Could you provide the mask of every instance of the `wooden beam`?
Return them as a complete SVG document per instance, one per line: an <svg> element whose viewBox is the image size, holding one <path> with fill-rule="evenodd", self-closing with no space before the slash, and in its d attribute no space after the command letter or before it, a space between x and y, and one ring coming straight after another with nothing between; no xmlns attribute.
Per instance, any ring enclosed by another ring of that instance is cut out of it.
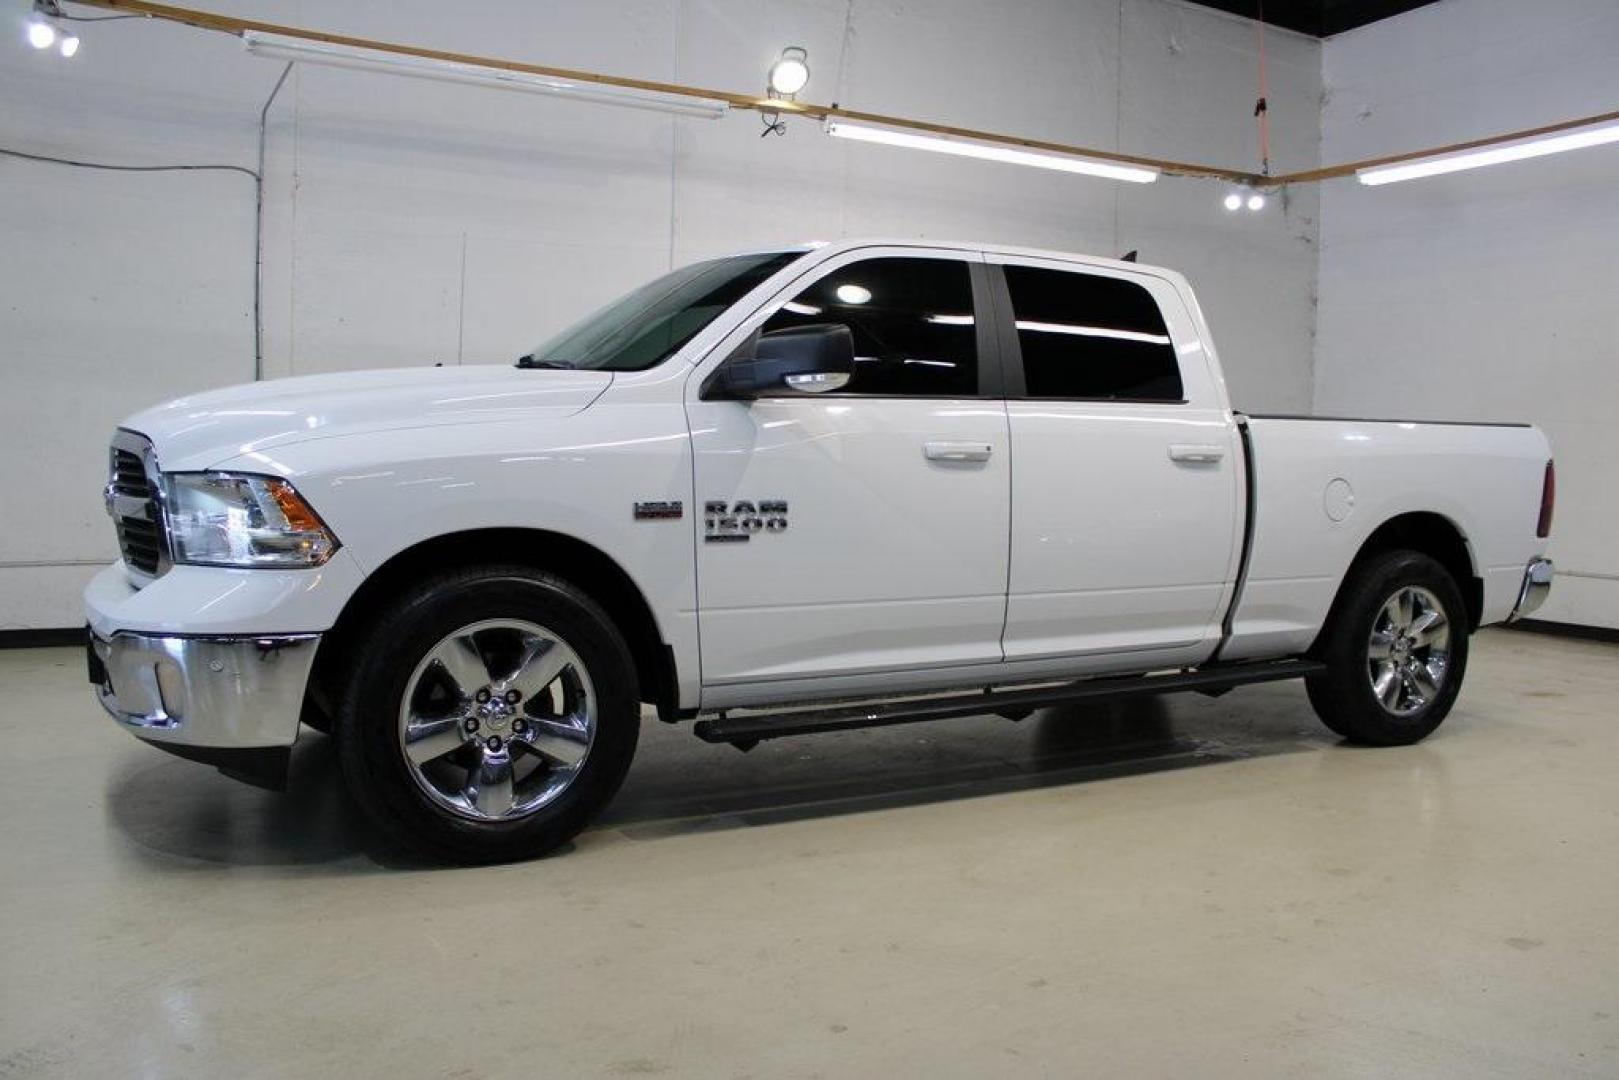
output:
<svg viewBox="0 0 1619 1080"><path fill-rule="evenodd" d="M1315 182L1352 175L1363 169L1414 161L1465 151L1485 148L1534 137L1553 134L1607 122L1619 121L1619 111L1612 111L1527 129L1436 147L1350 162L1338 165L1280 175L1269 179L1267 183L1274 185L1293 183Z"/></svg>
<svg viewBox="0 0 1619 1080"><path fill-rule="evenodd" d="M731 108L805 116L813 119L844 118L924 133L976 140L993 144L1082 157L1100 161L1155 168L1169 174L1255 184L1263 179L1255 174L1206 165L1140 156L1050 141L1040 140L812 103L788 101L693 86L598 73L337 34L241 18L143 0L71 0L79 4L158 19L238 36L249 31L408 56L707 100L725 101Z"/></svg>

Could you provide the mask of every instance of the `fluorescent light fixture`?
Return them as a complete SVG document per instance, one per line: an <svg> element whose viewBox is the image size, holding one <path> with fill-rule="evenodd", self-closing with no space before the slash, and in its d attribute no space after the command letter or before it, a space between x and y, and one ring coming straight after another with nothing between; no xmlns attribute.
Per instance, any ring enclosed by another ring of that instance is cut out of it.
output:
<svg viewBox="0 0 1619 1080"><path fill-rule="evenodd" d="M1357 169L1356 176L1363 185L1380 185L1538 157L1605 144L1619 142L1619 123L1610 123L1552 135L1540 136L1402 163Z"/></svg>
<svg viewBox="0 0 1619 1080"><path fill-rule="evenodd" d="M1137 183L1148 183L1157 179L1160 171L1156 168L1121 165L1064 154L1015 148L951 135L923 134L828 117L824 129L831 136L907 148L1095 176Z"/></svg>
<svg viewBox="0 0 1619 1080"><path fill-rule="evenodd" d="M578 80L483 65L439 59L253 31L244 31L241 36L248 53L263 57L542 94L578 100L717 120L729 110L726 101Z"/></svg>
<svg viewBox="0 0 1619 1080"><path fill-rule="evenodd" d="M929 314L926 319L928 323L943 325L972 325L976 322L974 316L969 314Z"/></svg>
<svg viewBox="0 0 1619 1080"><path fill-rule="evenodd" d="M783 309L791 313L809 316L818 315L822 313L822 308L812 305L805 304L793 301L790 301L783 304Z"/></svg>

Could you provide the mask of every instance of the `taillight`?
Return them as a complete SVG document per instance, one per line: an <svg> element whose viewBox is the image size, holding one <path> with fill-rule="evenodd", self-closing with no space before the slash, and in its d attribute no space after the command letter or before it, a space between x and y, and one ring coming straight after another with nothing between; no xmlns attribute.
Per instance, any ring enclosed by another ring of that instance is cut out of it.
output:
<svg viewBox="0 0 1619 1080"><path fill-rule="evenodd" d="M1545 538L1549 536L1552 524L1556 492L1556 480L1555 465L1553 461L1548 461L1545 467L1542 493L1536 534L1537 538Z"/></svg>

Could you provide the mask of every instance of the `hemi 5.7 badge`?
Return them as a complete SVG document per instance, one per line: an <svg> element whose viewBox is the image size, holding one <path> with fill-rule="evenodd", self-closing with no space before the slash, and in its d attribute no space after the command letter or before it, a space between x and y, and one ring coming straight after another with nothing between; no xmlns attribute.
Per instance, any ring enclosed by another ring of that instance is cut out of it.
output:
<svg viewBox="0 0 1619 1080"><path fill-rule="evenodd" d="M683 505L681 501L642 501L634 503L633 515L636 520L678 519L683 516Z"/></svg>
<svg viewBox="0 0 1619 1080"><path fill-rule="evenodd" d="M747 542L755 533L780 533L788 528L788 503L783 500L739 500L733 503L722 500L711 500L704 503L705 531L705 542Z"/></svg>

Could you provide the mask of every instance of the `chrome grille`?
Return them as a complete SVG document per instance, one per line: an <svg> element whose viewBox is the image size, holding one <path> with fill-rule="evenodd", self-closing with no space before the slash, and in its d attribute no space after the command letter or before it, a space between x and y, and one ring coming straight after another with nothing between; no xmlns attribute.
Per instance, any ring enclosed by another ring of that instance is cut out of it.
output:
<svg viewBox="0 0 1619 1080"><path fill-rule="evenodd" d="M156 485L157 470L149 441L138 434L120 429L116 434L110 452L109 482L106 491L107 509L114 522L121 553L127 566L135 574L149 580L166 571L169 563L161 520L160 495Z"/></svg>
<svg viewBox="0 0 1619 1080"><path fill-rule="evenodd" d="M112 472L111 481L117 493L144 499L151 499L152 495L150 482L146 473L145 464L140 455L129 450L114 447L111 452L112 456Z"/></svg>

